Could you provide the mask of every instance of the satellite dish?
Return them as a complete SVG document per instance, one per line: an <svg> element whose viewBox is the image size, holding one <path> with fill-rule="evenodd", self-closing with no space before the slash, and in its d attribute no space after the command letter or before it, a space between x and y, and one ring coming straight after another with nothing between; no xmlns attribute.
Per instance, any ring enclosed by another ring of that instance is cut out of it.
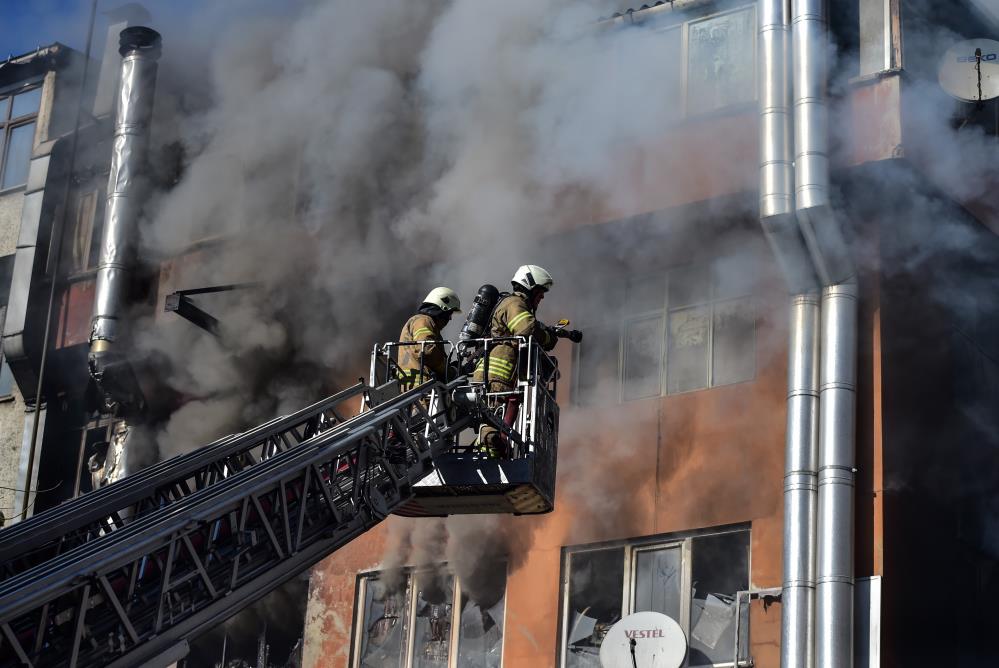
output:
<svg viewBox="0 0 999 668"><path fill-rule="evenodd" d="M687 642L683 631L677 622L664 614L653 612L639 612L625 617L612 626L605 636L600 648L600 660L603 668L679 668L685 659L687 648Z"/></svg>
<svg viewBox="0 0 999 668"><path fill-rule="evenodd" d="M944 90L954 97L967 102L982 102L999 97L999 41L988 39L972 39L955 44L945 54L940 62L938 74L939 81Z"/></svg>

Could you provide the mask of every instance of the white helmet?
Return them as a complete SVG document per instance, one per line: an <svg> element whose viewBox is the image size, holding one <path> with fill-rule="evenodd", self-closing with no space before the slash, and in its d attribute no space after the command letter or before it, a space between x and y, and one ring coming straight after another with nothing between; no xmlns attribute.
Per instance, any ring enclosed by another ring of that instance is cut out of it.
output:
<svg viewBox="0 0 999 668"><path fill-rule="evenodd" d="M461 312L459 297L455 291L446 287L437 287L430 291L422 303L428 303L439 307L446 312Z"/></svg>
<svg viewBox="0 0 999 668"><path fill-rule="evenodd" d="M553 285L553 279L549 272L538 265L528 264L518 268L511 280L513 284L521 286L529 291L536 287L539 287L546 291L550 290Z"/></svg>

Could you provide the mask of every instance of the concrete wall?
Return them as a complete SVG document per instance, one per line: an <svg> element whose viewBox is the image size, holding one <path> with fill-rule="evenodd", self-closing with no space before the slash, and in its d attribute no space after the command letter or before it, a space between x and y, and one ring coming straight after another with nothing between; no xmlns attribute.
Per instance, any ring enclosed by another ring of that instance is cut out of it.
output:
<svg viewBox="0 0 999 668"><path fill-rule="evenodd" d="M18 489L24 487L19 470L23 465L21 453L25 424L25 407L21 393L15 382L11 398L0 400L0 487L0 509L8 523L20 506ZM21 226L21 217L24 198L23 187L0 196L0 256L15 253ZM57 80L56 72L48 72L44 78L40 106L36 122L34 145L36 152L49 135L49 124L53 115L53 105Z"/></svg>
<svg viewBox="0 0 999 668"><path fill-rule="evenodd" d="M0 401L0 510L8 522L14 513L16 491L12 491L18 487L18 467L24 421L24 409L23 400L15 383L12 398ZM23 198L22 189L17 189L0 197L0 256L14 254L20 227Z"/></svg>

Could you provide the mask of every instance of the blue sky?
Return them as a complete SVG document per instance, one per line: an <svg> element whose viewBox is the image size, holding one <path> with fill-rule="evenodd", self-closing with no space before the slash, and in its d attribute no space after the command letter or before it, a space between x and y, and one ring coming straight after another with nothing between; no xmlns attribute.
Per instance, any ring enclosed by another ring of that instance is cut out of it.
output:
<svg viewBox="0 0 999 668"><path fill-rule="evenodd" d="M0 0L0 58L6 58L9 54L18 55L33 50L38 46L58 41L82 51L86 42L86 32L92 0ZM191 14L197 6L207 4L199 0L145 0L140 3L149 10L153 17L151 24L155 26L158 18L172 20ZM125 4L127 0L98 0L98 12L94 53L98 58L102 49L106 25L103 21L103 11ZM240 0L230 0L232 6L238 6Z"/></svg>

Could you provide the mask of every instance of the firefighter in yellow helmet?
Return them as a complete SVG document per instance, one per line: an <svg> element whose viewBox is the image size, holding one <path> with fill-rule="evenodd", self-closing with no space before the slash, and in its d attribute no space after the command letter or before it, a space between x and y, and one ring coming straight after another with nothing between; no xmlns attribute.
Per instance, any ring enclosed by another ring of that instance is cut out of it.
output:
<svg viewBox="0 0 999 668"><path fill-rule="evenodd" d="M432 378L445 379L447 360L443 344L433 342L444 341L441 333L455 312L461 312L459 297L455 291L446 287L438 287L430 291L415 314L405 324L399 338L400 343L418 342L432 342L423 345L408 345L399 347L398 363L400 368L400 385L402 390L408 390Z"/></svg>
<svg viewBox="0 0 999 668"><path fill-rule="evenodd" d="M535 313L540 303L553 284L553 279L548 271L537 265L522 265L516 272L511 280L513 292L501 298L494 309L488 329L484 336L494 338L517 336L531 337L546 351L553 350L559 337L558 333L537 319ZM512 391L517 385L519 363L517 341L497 343L488 353L488 392ZM484 426L480 432L480 443L487 453L494 457L504 455L506 445L498 432L490 426ZM486 378L486 359L481 359L474 372L473 381L483 382ZM506 422L511 425L518 408L515 400L507 403ZM562 334L574 341L581 339L581 334L575 331Z"/></svg>

